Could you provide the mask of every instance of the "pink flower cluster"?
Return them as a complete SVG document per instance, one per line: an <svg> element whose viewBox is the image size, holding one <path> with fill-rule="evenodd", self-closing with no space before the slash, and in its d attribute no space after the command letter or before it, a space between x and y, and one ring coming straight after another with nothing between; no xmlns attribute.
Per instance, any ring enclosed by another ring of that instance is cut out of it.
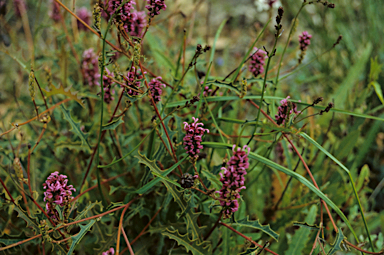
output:
<svg viewBox="0 0 384 255"><path fill-rule="evenodd" d="M52 215L53 218L56 218L55 213L55 208L54 204L61 206L67 205L73 197L70 195L77 190L71 185L67 185L68 181L67 176L60 174L56 171L51 174L43 184L43 188L47 190L44 193L44 201L47 202L46 205L47 213Z"/></svg>
<svg viewBox="0 0 384 255"><path fill-rule="evenodd" d="M141 86L141 82L143 78L143 75L139 73L141 72L139 68L136 72L136 70L134 66L131 71L128 72L126 77L124 78L127 80L127 84L132 87L136 89L139 89ZM137 96L139 93L136 91L126 88L126 91L129 96Z"/></svg>
<svg viewBox="0 0 384 255"><path fill-rule="evenodd" d="M220 180L223 184L222 188L217 192L220 194L220 198L227 201L220 201L222 208L224 218L229 218L232 214L238 210L239 205L237 199L239 199L241 190L246 188L244 184L245 180L244 175L248 174L246 171L249 166L249 162L248 156L251 149L246 145L241 149L239 146L236 151L236 145L233 145L232 150L233 154L227 164L227 167L223 167L224 172L219 174L221 176Z"/></svg>
<svg viewBox="0 0 384 255"><path fill-rule="evenodd" d="M134 9L133 5L136 5L135 1L131 0L126 3L120 8L119 8L123 1L119 0L109 0L108 3L107 11L111 18L113 16L116 11L118 12L115 16L115 20L118 22L122 22L124 27L126 31L130 32L131 30L131 26L133 22L133 20L136 15L135 13L131 13L131 9L132 11Z"/></svg>
<svg viewBox="0 0 384 255"><path fill-rule="evenodd" d="M212 91L212 89L211 89L207 86L204 87L203 96L205 97L209 96Z"/></svg>
<svg viewBox="0 0 384 255"><path fill-rule="evenodd" d="M141 37L143 29L146 27L147 23L146 15L145 11L143 11L139 12L135 10L133 13L132 23L131 24L130 35L132 36Z"/></svg>
<svg viewBox="0 0 384 255"><path fill-rule="evenodd" d="M159 79L163 79L160 76L153 79L148 83L151 93L152 97L155 103L156 103L161 101L161 97L162 91L161 87L166 87L166 85L160 82Z"/></svg>
<svg viewBox="0 0 384 255"><path fill-rule="evenodd" d="M52 6L49 15L54 22L59 22L60 20L61 15L60 12L60 5L56 2L54 0L50 1L52 2Z"/></svg>
<svg viewBox="0 0 384 255"><path fill-rule="evenodd" d="M291 107L288 100L290 97L291 96L287 96L287 98L280 101L281 105L278 108L278 112L276 116L275 114L276 121L278 125L284 124L286 119L288 118L290 114L296 114L301 113L297 110L297 106L295 103L291 102Z"/></svg>
<svg viewBox="0 0 384 255"><path fill-rule="evenodd" d="M300 50L302 51L306 51L307 48L310 44L310 40L312 37L313 36L307 33L309 32L305 31L300 35L299 36Z"/></svg>
<svg viewBox="0 0 384 255"><path fill-rule="evenodd" d="M94 54L93 48L84 51L83 55L82 56L83 58L82 63L82 67L84 75L84 83L89 85L90 86L99 85L100 74L99 72L98 61L98 57L95 52Z"/></svg>
<svg viewBox="0 0 384 255"><path fill-rule="evenodd" d="M90 19L92 15L89 10L85 7L81 7L81 8L77 10L77 16L87 24L89 25L90 23ZM79 30L81 30L86 31L87 29L85 25L78 20L77 21L77 25Z"/></svg>
<svg viewBox="0 0 384 255"><path fill-rule="evenodd" d="M254 50L256 50L256 51L251 57L249 68L249 71L256 77L260 74L264 72L265 59L268 58L267 53L263 50L259 49L255 47Z"/></svg>
<svg viewBox="0 0 384 255"><path fill-rule="evenodd" d="M102 253L102 255L114 255L115 253L115 251L113 247L110 248L110 249Z"/></svg>
<svg viewBox="0 0 384 255"><path fill-rule="evenodd" d="M147 0L148 5L145 7L149 10L148 15L149 15L153 18L155 15L159 15L160 13L160 9L166 10L165 0Z"/></svg>
<svg viewBox="0 0 384 255"><path fill-rule="evenodd" d="M198 118L193 117L191 118L195 121L194 122L190 124L186 122L184 122L184 129L187 133L183 139L183 144L185 149L189 155L192 159L197 159L200 152L203 148L201 144L202 140L202 136L203 136L205 132L209 133L209 130L199 126L204 126L204 124L202 123L198 123Z"/></svg>
<svg viewBox="0 0 384 255"><path fill-rule="evenodd" d="M105 67L105 72L103 76L103 80L104 98L104 102L108 103L107 104L111 103L114 99L114 98L112 95L116 93L112 87L113 83L114 83L112 79L107 76L115 77L113 76L115 75L111 72L106 68Z"/></svg>

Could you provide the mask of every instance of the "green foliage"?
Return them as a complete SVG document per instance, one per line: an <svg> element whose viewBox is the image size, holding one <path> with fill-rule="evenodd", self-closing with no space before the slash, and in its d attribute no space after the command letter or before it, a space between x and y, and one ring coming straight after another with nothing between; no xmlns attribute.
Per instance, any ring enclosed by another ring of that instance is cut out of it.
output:
<svg viewBox="0 0 384 255"><path fill-rule="evenodd" d="M176 240L178 244L179 245L183 246L187 251L188 252L192 252L192 254L197 255L202 255L207 254L209 253L211 249L211 245L207 242L200 242L192 239L192 240L188 238L188 234L182 235L180 234L178 230L174 230L166 229L166 231L162 232L162 235L167 236L168 238Z"/></svg>
<svg viewBox="0 0 384 255"><path fill-rule="evenodd" d="M303 254L303 250L309 240L309 234L312 232L306 227L301 227L301 228L297 230L293 236L290 245L289 243L289 248L286 253L287 255L302 254ZM316 218L317 211L317 207L316 205L312 205L308 212L308 213L305 219L305 224L303 225L309 226L309 225L314 223Z"/></svg>
<svg viewBox="0 0 384 255"><path fill-rule="evenodd" d="M72 242L72 243L68 252L67 255L71 255L73 252L75 248L80 242L93 225L95 224L96 220L91 220L88 224L84 225L79 224L80 228L80 232L75 236L71 236Z"/></svg>
<svg viewBox="0 0 384 255"><path fill-rule="evenodd" d="M271 237L277 241L278 241L279 237L279 234L278 234L271 229L269 225L264 225L264 226L260 224L259 220L254 221L250 221L249 218L249 217L239 220L235 221L237 222L231 224L232 226L247 227L252 228L263 231L263 232L267 234Z"/></svg>

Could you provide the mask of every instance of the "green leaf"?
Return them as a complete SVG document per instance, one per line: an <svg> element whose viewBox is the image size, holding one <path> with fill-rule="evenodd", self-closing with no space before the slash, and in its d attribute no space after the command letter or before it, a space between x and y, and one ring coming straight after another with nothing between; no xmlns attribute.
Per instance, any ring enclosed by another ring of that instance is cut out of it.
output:
<svg viewBox="0 0 384 255"><path fill-rule="evenodd" d="M32 220L22 208L18 205L17 204L14 208L14 210L18 212L18 216L27 222L27 227L32 227L35 231L37 233L41 232L40 231L38 227L38 224Z"/></svg>
<svg viewBox="0 0 384 255"><path fill-rule="evenodd" d="M226 24L227 20L223 20L218 29L216 32L213 45L212 46L210 57L209 63L213 62L214 60L214 56L216 47L216 43L225 24Z"/></svg>
<svg viewBox="0 0 384 255"><path fill-rule="evenodd" d="M374 88L376 93L380 100L383 105L384 105L383 93L382 92L380 84L379 84L375 81L374 81L370 83Z"/></svg>
<svg viewBox="0 0 384 255"><path fill-rule="evenodd" d="M70 111L67 111L63 105L61 104L60 106L63 113L64 117L70 124L72 128L71 131L77 135L81 140L83 146L85 143L90 151L92 150L90 145L87 140L89 134L85 134L81 131L80 126L80 122L77 122L77 123L71 118Z"/></svg>
<svg viewBox="0 0 384 255"><path fill-rule="evenodd" d="M94 224L97 221L95 220L91 220L87 225L83 225L79 224L81 230L80 231L76 236L71 236L72 242L72 243L68 252L67 255L71 255L73 252L76 246L90 229Z"/></svg>
<svg viewBox="0 0 384 255"><path fill-rule="evenodd" d="M381 70L383 66L383 64L380 65L377 59L378 59L377 55L375 58L371 58L371 62L370 69L369 79L372 83L372 81L377 81L381 72Z"/></svg>
<svg viewBox="0 0 384 255"><path fill-rule="evenodd" d="M138 194L143 194L159 182L161 181L161 177L157 177L152 180L139 189L135 191ZM165 177L180 165L184 160L188 158L188 155L186 155L183 159L179 160L179 162L171 167L163 171L159 169L157 170L160 171L161 176ZM140 153L138 157L142 156Z"/></svg>
<svg viewBox="0 0 384 255"><path fill-rule="evenodd" d="M153 175L157 176L163 180L173 184L176 186L181 188L180 184L170 179L164 175L162 170L156 165L155 160L152 161L148 159L145 155L140 154L140 152L139 151L139 155L134 157L139 158L139 163L141 163L147 166L151 171ZM184 159L186 158L185 156Z"/></svg>
<svg viewBox="0 0 384 255"><path fill-rule="evenodd" d="M349 170L339 161L319 144L304 132L300 132L300 135L303 137L324 153L329 157L345 171L348 175L352 188L353 191L359 207L360 213L362 217L366 232L368 236L372 250L373 248L373 244L370 235L367 222L366 223L366 219L364 215L364 211L361 204L357 191L355 187L355 183Z"/></svg>
<svg viewBox="0 0 384 255"><path fill-rule="evenodd" d="M318 189L309 181L305 178L299 174L276 163L262 156L250 151L249 158L254 159L266 165L282 172L294 178L306 186L319 197L322 199L340 216L351 231L355 238L358 240L356 234L353 229L348 219L338 207L338 206L331 201L325 194ZM214 148L219 148L223 149L230 148L232 145L222 143L212 142L202 142L201 144L204 146Z"/></svg>
<svg viewBox="0 0 384 255"><path fill-rule="evenodd" d="M302 222L293 222L293 225L296 226L307 228L314 230L319 230L320 228L321 227L315 224L309 224L306 222L300 223Z"/></svg>
<svg viewBox="0 0 384 255"><path fill-rule="evenodd" d="M205 241L200 243L196 240L191 240L188 238L188 234L182 235L181 235L177 229L173 231L169 229L165 229L167 230L162 233L162 235L166 236L171 239L173 239L177 241L179 246L183 246L187 251L187 252L191 251L193 255L205 255L210 253L211 251L211 245L209 242Z"/></svg>
<svg viewBox="0 0 384 255"><path fill-rule="evenodd" d="M259 220L254 221L250 221L249 218L249 216L245 217L247 218L242 219L230 224L231 226L248 227L255 229L260 230L267 234L277 241L278 241L279 237L279 234L278 234L271 229L269 224L264 226L260 224Z"/></svg>
<svg viewBox="0 0 384 255"><path fill-rule="evenodd" d="M345 237L344 236L342 232L341 228L338 228L339 232L338 233L334 244L331 244L332 247L327 254L328 255L332 255L336 253L338 251L342 251L342 250L341 246L340 246Z"/></svg>
<svg viewBox="0 0 384 255"><path fill-rule="evenodd" d="M348 97L347 98L347 93L352 90L354 85L359 81L359 77L362 72L363 74L363 72L371 54L372 50L372 44L368 43L364 51L361 55L357 60L355 64L350 68L348 74L340 85L330 98L334 98L334 101L340 106L344 106L345 101Z"/></svg>
<svg viewBox="0 0 384 255"><path fill-rule="evenodd" d="M338 148L335 155L336 158L340 158L341 159L347 156L352 151L354 147L357 142L360 135L360 131L361 130L357 129L348 134L347 136L342 139Z"/></svg>
<svg viewBox="0 0 384 255"><path fill-rule="evenodd" d="M118 126L123 123L125 122L122 119L123 116L122 116L117 119L104 125L103 124L102 131L107 130L115 130L117 126Z"/></svg>
<svg viewBox="0 0 384 255"><path fill-rule="evenodd" d="M206 84L206 86L212 85L215 86L222 88L231 90L240 95L241 93L241 92L238 85L233 84L235 83L229 82L225 82L217 80L213 80L215 81L208 81Z"/></svg>
<svg viewBox="0 0 384 255"><path fill-rule="evenodd" d="M306 228L300 228L294 234L286 254L291 255L302 254L303 249L305 248L306 244L309 240L310 229ZM311 224L315 222L317 210L317 206L316 205L312 205L305 219L305 222Z"/></svg>
<svg viewBox="0 0 384 255"><path fill-rule="evenodd" d="M42 91L44 91L46 97L51 97L51 96L59 94L64 95L76 101L84 108L86 108L85 107L81 99L77 96L77 92L72 93L71 91L70 93L70 87L66 89L64 88L62 84L61 83L57 89L55 86L52 86L51 90L49 91L42 88Z"/></svg>

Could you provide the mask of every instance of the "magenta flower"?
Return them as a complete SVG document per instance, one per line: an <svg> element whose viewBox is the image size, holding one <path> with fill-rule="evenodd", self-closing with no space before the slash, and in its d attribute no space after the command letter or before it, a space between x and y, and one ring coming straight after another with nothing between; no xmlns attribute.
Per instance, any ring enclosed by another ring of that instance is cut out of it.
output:
<svg viewBox="0 0 384 255"><path fill-rule="evenodd" d="M131 9L132 11L134 9L133 5L137 4L133 0L129 1L123 5L119 10L119 6L124 2L120 0L109 0L108 2L107 13L112 17L117 10L117 13L114 18L117 22L122 22L123 24L124 29L129 32L131 31L131 26L136 16L136 13L131 13Z"/></svg>
<svg viewBox="0 0 384 255"><path fill-rule="evenodd" d="M52 0L52 5L51 9L49 13L49 15L54 22L59 22L61 17L60 10L60 6L57 2L53 1Z"/></svg>
<svg viewBox="0 0 384 255"><path fill-rule="evenodd" d="M212 91L212 89L211 89L207 86L204 87L203 96L205 97L209 96Z"/></svg>
<svg viewBox="0 0 384 255"><path fill-rule="evenodd" d="M27 6L25 0L14 0L13 3L14 1L15 12L16 16L21 17L26 10L27 10Z"/></svg>
<svg viewBox="0 0 384 255"><path fill-rule="evenodd" d="M201 144L202 140L202 137L205 132L209 133L209 130L199 126L204 126L204 124L202 123L198 123L198 118L193 117L191 118L195 121L193 123L189 124L186 122L184 122L184 129L187 133L183 139L183 144L185 147L185 149L191 158L196 160L198 157L198 155L203 148Z"/></svg>
<svg viewBox="0 0 384 255"><path fill-rule="evenodd" d="M44 200L46 203L47 214L52 214L52 218L56 218L55 213L55 205L64 206L68 204L73 197L70 195L77 190L71 185L67 185L68 181L67 176L60 174L56 171L51 174L43 184L43 188L47 190L44 193Z"/></svg>
<svg viewBox="0 0 384 255"><path fill-rule="evenodd" d="M87 24L89 25L90 23L90 19L92 15L90 11L85 7L81 7L81 8L77 10L77 16ZM78 20L77 21L77 25L79 30L81 30L86 31L87 29L85 25Z"/></svg>
<svg viewBox="0 0 384 255"><path fill-rule="evenodd" d="M147 0L148 5L145 7L149 10L148 15L149 15L153 18L155 15L159 15L160 13L160 9L166 10L165 0Z"/></svg>
<svg viewBox="0 0 384 255"><path fill-rule="evenodd" d="M160 76L153 79L148 83L151 93L152 97L155 103L156 103L161 101L161 97L162 91L161 87L165 87L167 86L158 80L163 78Z"/></svg>
<svg viewBox="0 0 384 255"><path fill-rule="evenodd" d="M310 40L312 37L313 36L307 33L309 32L305 31L300 35L299 36L300 50L302 51L306 51L308 46L310 45Z"/></svg>
<svg viewBox="0 0 384 255"><path fill-rule="evenodd" d="M139 69L136 71L135 67L132 67L132 70L128 72L126 77L127 85L136 89L138 89L141 87L141 83L143 79L143 75L139 73L141 73L140 69ZM126 91L129 96L136 96L139 94L138 92L131 89L126 88Z"/></svg>
<svg viewBox="0 0 384 255"><path fill-rule="evenodd" d="M244 184L245 180L244 176L248 173L245 171L249 168L248 156L250 152L250 148L246 145L241 149L239 146L235 151L236 145L233 145L232 150L233 154L227 164L227 167L223 167L224 172L219 174L221 176L220 180L223 184L222 188L218 192L220 195L221 200L220 203L223 208L223 218L229 218L232 214L238 210L239 205L237 199L239 199L241 190L246 188Z"/></svg>
<svg viewBox="0 0 384 255"><path fill-rule="evenodd" d="M99 82L100 76L98 64L98 57L96 53L94 53L93 48L84 51L83 55L82 66L84 78L84 84L88 84L89 86L100 85Z"/></svg>
<svg viewBox="0 0 384 255"><path fill-rule="evenodd" d="M104 98L104 102L108 103L107 104L111 103L114 99L114 98L112 95L116 93L112 87L113 83L114 83L112 79L107 76L115 77L113 76L115 75L111 72L106 68L103 76L103 80Z"/></svg>
<svg viewBox="0 0 384 255"><path fill-rule="evenodd" d="M114 255L115 253L115 251L113 247L110 248L110 249L102 253L102 255Z"/></svg>
<svg viewBox="0 0 384 255"><path fill-rule="evenodd" d="M134 13L132 20L130 34L132 36L141 37L143 29L147 26L147 22L146 15L145 11L137 12L139 11L134 10L133 15Z"/></svg>
<svg viewBox="0 0 384 255"><path fill-rule="evenodd" d="M265 59L268 58L267 53L264 51L255 47L254 50L256 50L256 51L251 57L249 68L249 71L256 77L260 74L264 72L264 69Z"/></svg>
<svg viewBox="0 0 384 255"><path fill-rule="evenodd" d="M288 119L290 114L296 114L301 113L297 110L297 106L295 103L287 101L290 97L291 96L287 96L287 98L280 101L281 105L278 108L278 112L275 116L277 124L282 125L280 124L285 124L285 120Z"/></svg>

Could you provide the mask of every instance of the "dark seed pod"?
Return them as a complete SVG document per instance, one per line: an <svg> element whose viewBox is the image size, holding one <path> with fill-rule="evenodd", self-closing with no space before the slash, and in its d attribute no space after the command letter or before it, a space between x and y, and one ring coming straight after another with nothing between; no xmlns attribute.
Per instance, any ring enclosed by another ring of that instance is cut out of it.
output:
<svg viewBox="0 0 384 255"><path fill-rule="evenodd" d="M179 181L179 185L180 183L181 187L186 188L190 188L194 185L194 181L196 178L197 177L190 175L192 174L186 173L185 174L184 173Z"/></svg>

